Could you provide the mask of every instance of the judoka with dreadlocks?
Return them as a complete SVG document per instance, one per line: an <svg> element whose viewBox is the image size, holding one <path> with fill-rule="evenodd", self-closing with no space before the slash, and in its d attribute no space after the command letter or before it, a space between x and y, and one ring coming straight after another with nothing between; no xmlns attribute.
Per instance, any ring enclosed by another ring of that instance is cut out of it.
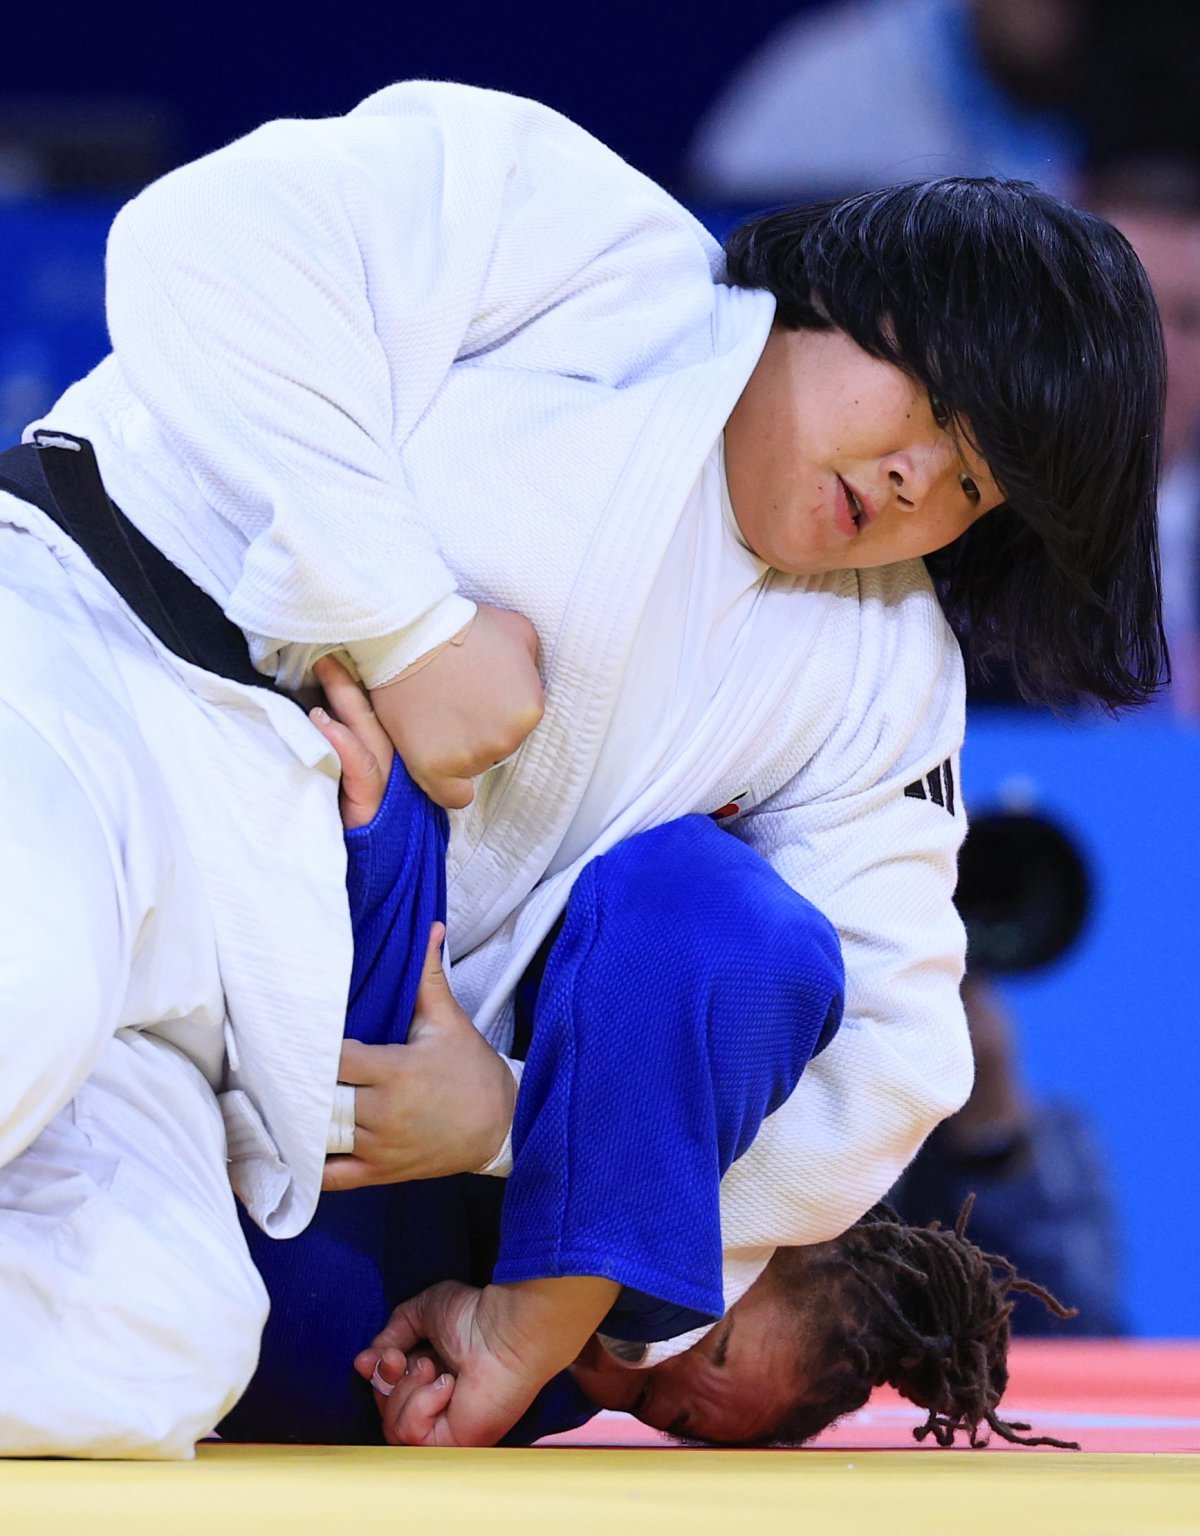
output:
<svg viewBox="0 0 1200 1536"><path fill-rule="evenodd" d="M489 1419L468 1367L429 1432L487 1440L618 1311L647 1368L683 1351L749 1292L778 1248L833 1241L887 1190L930 1128L967 1097L972 1067L958 993L964 945L953 907L964 689L954 625L979 651L1005 653L1034 694L1084 693L1116 707L1146 698L1163 670L1154 515L1162 369L1154 303L1135 257L1112 228L1023 185L942 181L756 220L721 252L683 208L572 124L537 104L441 82L390 87L342 118L272 124L151 186L117 217L107 258L111 354L1 460L5 883L0 958L8 1012L0 1074L0 1450L13 1454L187 1456L254 1374L267 1300L228 1186L267 1242L305 1229L321 1189L502 1166L512 1124L513 1208L557 1079L534 1064L542 1018L577 972L618 998L622 958L588 936L613 930L641 956L640 984L677 1017L702 956L607 922L603 881L629 876L637 839L719 813L731 882L674 865L693 906L718 887L741 930L752 930L764 874L812 904L845 957L845 1011L835 1034L821 986L794 1041L770 1030L762 1073L717 1041L703 1177L682 1181L709 1201L701 1255L685 1247L618 1271L584 1232L569 1254L522 1249L474 1307L484 1337L536 1340L520 1391ZM446 925L453 991L491 1052L470 1161L454 1161L428 1118L395 1116L398 1044L341 1044L355 968L333 750L304 713L317 666L334 650L348 654L416 786L450 810ZM661 1129L653 1079L630 1053L612 1092L636 1097L647 1158ZM529 1057L512 1116L520 987L533 994ZM569 1136L555 1164L579 1180L606 1170L571 1159ZM648 885L642 925L663 905Z"/></svg>
<svg viewBox="0 0 1200 1536"><path fill-rule="evenodd" d="M404 1182L325 1196L308 1231L285 1245L245 1228L273 1300L259 1368L243 1400L220 1427L226 1438L312 1442L492 1438L527 1396L538 1340L523 1340L516 1360L475 1327L484 1293L463 1281L472 1271L496 1277L551 1253L556 1272L579 1260L668 1293L684 1254L694 1276L721 1247L703 1158L726 1167L732 1151L756 1134L771 1091L785 1095L837 1026L843 984L835 937L817 911L706 819L692 817L635 838L587 868L546 965L532 967L517 996L526 1071L513 1139L515 1160L503 1201L491 1180ZM807 1248L780 1248L747 1293L692 1347L644 1370L645 1339L685 1325L660 1303L649 1318L627 1287L577 1358L539 1393L503 1440L516 1445L584 1423L600 1407L625 1410L678 1437L717 1443L801 1444L889 1381L930 1414L916 1434L947 1446L961 1430L975 1446L981 1426L1015 1442L1029 1426L1006 1423L996 1411L1006 1384L1011 1290L1028 1290L1061 1316L1068 1313L1051 1295L966 1239L966 1209L954 1231L910 1227L881 1204L837 1240ZM410 1002L397 991L416 980L411 934L437 905L445 826L395 760L386 735L345 673L329 659L318 664L335 715L320 722L341 760L357 965L347 1030L359 1039L375 1039ZM453 1085L437 1112L457 1124L478 1063L479 1038L449 990L438 962L439 922L413 1000L418 1050L438 1036L440 1075ZM658 1099L657 1125L648 1149L643 1105L630 1093L610 1091L631 1051ZM347 1365L387 1301L415 1289L422 1273L443 1277L414 1303L402 1305L350 1372ZM683 985L670 986L639 948L672 948ZM618 997L594 959L608 949L626 960ZM744 888L741 897L692 901L689 886ZM462 1372L467 1374L466 1413L447 1413ZM567 1174L559 1159L565 1139L576 1167L595 1166L596 1175ZM755 890L754 923L743 919L745 888Z"/></svg>

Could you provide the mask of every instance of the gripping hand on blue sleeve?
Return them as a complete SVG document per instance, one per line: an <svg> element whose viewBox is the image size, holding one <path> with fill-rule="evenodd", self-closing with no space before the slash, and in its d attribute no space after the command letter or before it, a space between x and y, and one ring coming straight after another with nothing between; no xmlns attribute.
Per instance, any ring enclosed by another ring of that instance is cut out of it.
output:
<svg viewBox="0 0 1200 1536"><path fill-rule="evenodd" d="M338 1080L355 1088L354 1153L328 1158L323 1186L328 1191L474 1172L486 1166L498 1152L512 1125L516 1088L510 1068L477 1031L452 994L440 960L444 926L438 921L420 939L425 959L404 1044L370 1044L348 1037L342 1051ZM393 1000L386 976L402 968L409 956L395 953L396 940L406 938L386 918L396 872L391 866L389 816L403 816L418 791L395 780L405 772L364 692L335 658L326 656L315 668L329 708L312 712L312 721L336 752L342 767L340 802L350 862L349 886L356 947L347 1033L398 1038L390 1020L369 1017ZM393 788L407 788L408 795L392 794Z"/></svg>

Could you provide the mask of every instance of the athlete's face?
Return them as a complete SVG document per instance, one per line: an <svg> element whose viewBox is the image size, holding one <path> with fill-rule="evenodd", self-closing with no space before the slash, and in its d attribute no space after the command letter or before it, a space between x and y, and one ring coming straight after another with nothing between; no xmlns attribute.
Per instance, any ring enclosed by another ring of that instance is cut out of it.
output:
<svg viewBox="0 0 1200 1536"><path fill-rule="evenodd" d="M985 464L964 440L942 407L904 372L867 354L842 331L790 331L776 326L728 423L725 436L726 467L733 510L744 539L761 559L781 571L801 575L880 566L928 554L948 544L1005 498Z"/></svg>
<svg viewBox="0 0 1200 1536"><path fill-rule="evenodd" d="M570 1369L582 1391L601 1408L629 1412L648 1425L674 1435L728 1443L768 1437L799 1393L800 1324L794 1308L785 1303L771 1267L696 1346L656 1366L641 1370L614 1359L594 1337Z"/></svg>

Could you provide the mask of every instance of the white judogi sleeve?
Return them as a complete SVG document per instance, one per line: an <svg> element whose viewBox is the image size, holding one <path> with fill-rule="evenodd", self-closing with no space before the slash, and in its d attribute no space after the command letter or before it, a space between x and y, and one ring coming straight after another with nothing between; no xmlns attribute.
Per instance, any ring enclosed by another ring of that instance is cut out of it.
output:
<svg viewBox="0 0 1200 1536"><path fill-rule="evenodd" d="M459 630L472 614L405 484L400 451L456 361L486 354L537 321L538 367L615 390L669 367L675 338L707 325L717 248L667 195L574 125L539 104L469 87L418 81L383 90L342 119L275 122L151 185L119 214L108 250L108 318L116 359L127 381L208 503L246 542L225 606L229 616L251 635L257 663L267 667L278 641L347 645L369 685L378 684Z"/></svg>
<svg viewBox="0 0 1200 1536"><path fill-rule="evenodd" d="M904 619L892 627L872 622L870 593L883 574L864 571L859 581L867 597L861 659L847 709L837 729L799 776L732 829L762 853L787 881L824 911L839 930L848 984L844 1022L831 1047L808 1066L793 1096L766 1121L749 1151L729 1170L722 1187L723 1237L727 1250L821 1241L838 1235L887 1191L934 1125L965 1102L973 1076L971 1052L958 992L966 956L963 930L952 902L957 854L967 824L958 792L958 755L964 726L962 664L931 591L911 591L903 601Z"/></svg>

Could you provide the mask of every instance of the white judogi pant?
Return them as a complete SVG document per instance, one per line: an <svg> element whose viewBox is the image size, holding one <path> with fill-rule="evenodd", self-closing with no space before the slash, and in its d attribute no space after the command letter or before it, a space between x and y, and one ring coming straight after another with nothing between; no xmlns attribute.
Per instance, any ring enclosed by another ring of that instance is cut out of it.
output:
<svg viewBox="0 0 1200 1536"><path fill-rule="evenodd" d="M113 873L113 835L135 842L142 826L101 826L83 789L31 725L4 711L0 797L5 863L0 959L6 1017L1 1050L6 1139L25 1136L61 1100L68 1101L0 1172L0 1445L9 1455L185 1456L237 1397L254 1369L267 1298L241 1238L226 1166L225 1130L215 1094L198 1067L167 1040L118 1024L135 989L145 983L138 960L156 964L153 942L126 968L122 926L128 894Z"/></svg>
<svg viewBox="0 0 1200 1536"><path fill-rule="evenodd" d="M255 1118L253 1082L230 1094L225 1045L261 1043L248 975L295 1020L290 1053L275 1047L276 1077L290 1086L319 1171L340 1029L339 1010L313 989L307 1015L280 976L255 960L254 941L284 950L279 965L309 987L308 963L336 980L343 947L336 906L320 915L333 949L308 931L303 896L284 909L296 932L295 954L279 944L261 880L283 908L293 885L253 843L256 836L287 850L271 804L294 816L295 859L322 871L341 847L333 780L312 772L240 696L216 709L191 690L74 549L5 523L27 512L0 496L0 1033L0 1455L187 1457L239 1396L254 1371L268 1301L243 1240L230 1181L231 1158L262 1197L261 1217L287 1212L294 1179ZM317 821L304 820L306 787L321 789ZM246 936L245 956L223 939L226 929ZM321 1083L306 1096L296 1086L311 1069ZM344 908L336 856L328 883ZM299 709L268 696L311 733Z"/></svg>
<svg viewBox="0 0 1200 1536"><path fill-rule="evenodd" d="M172 1045L142 1033L125 1030L110 1041L89 1077L29 1147L0 1171L0 1292L3 1380L0 1386L0 1446L7 1455L60 1455L106 1457L186 1457L237 1399L254 1371L268 1301L241 1239L225 1165L224 1126L213 1093L194 1066Z"/></svg>

